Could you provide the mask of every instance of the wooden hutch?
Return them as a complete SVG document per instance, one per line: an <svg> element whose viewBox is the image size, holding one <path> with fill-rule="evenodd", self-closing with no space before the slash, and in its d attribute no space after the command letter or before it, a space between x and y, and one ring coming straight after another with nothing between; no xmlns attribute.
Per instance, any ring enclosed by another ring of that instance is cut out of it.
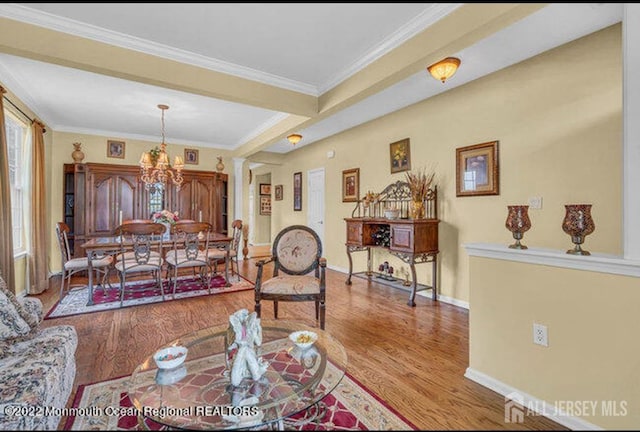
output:
<svg viewBox="0 0 640 432"><path fill-rule="evenodd" d="M351 218L346 218L346 249L349 260L349 273L346 284L351 285L351 275L365 277L370 281L375 274L372 268L372 248L383 248L410 266L412 282L408 306L415 306L415 295L418 290L431 289L433 301L437 300L437 267L438 243L437 188L430 189L425 202L425 219L409 219L410 191L407 183L399 181L386 187L373 202L368 203L361 199L353 210ZM417 284L415 264L431 262L433 274L431 286ZM367 272L353 273L352 252L367 251ZM395 278L378 274L376 282L400 288L402 282ZM398 217L393 219L385 217L386 208L398 209Z"/></svg>
<svg viewBox="0 0 640 432"><path fill-rule="evenodd" d="M179 191L169 182L166 188L159 187L148 190L140 179L140 168L136 166L92 163L64 165L64 205L63 210L64 220L70 228L70 247L76 256L83 256L84 252L79 246L90 238L111 235L119 223L120 213L123 220L134 219L150 219L152 213L164 209L178 212L180 219L200 220L211 223L215 232L226 234L228 230L227 174L207 171L183 171L184 181Z"/></svg>

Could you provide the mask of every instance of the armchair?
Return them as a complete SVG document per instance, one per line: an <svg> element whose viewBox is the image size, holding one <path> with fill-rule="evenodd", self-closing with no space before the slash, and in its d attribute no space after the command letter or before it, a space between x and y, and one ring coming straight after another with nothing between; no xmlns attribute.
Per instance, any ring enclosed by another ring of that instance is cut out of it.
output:
<svg viewBox="0 0 640 432"><path fill-rule="evenodd" d="M256 262L258 269L255 286L255 311L260 318L262 300L274 301L274 317L278 319L278 301L315 301L315 318L319 321L321 330L325 328L325 276L326 260L322 257L322 244L317 234L311 228L301 225L294 225L284 229L276 236L272 248L272 255L270 259ZM272 278L263 282L262 278L264 265L270 262L274 263ZM314 275L309 275L312 271Z"/></svg>

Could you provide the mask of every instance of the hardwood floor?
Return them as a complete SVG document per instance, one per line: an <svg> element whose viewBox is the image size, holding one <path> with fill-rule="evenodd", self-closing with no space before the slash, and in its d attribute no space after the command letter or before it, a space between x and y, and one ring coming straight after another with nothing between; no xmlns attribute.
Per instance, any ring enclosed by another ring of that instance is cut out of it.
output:
<svg viewBox="0 0 640 432"><path fill-rule="evenodd" d="M349 355L349 373L422 430L448 429L521 430L567 430L551 420L540 416L526 416L523 423L504 423L504 397L463 377L468 361L468 310L417 296L415 309L408 306L406 292L356 278L350 287L343 284L346 278L343 273L327 270L327 307L326 330L343 343ZM138 364L158 346L189 332L208 326L226 323L231 313L241 308L253 309L253 290L107 311L44 321L43 326L66 324L75 326L80 341L76 354L77 370L74 392L77 386L130 374ZM316 326L313 303L282 303L279 308L279 318L297 320ZM51 288L39 296L47 311L58 300L59 278L51 278ZM241 273L255 281L255 259L241 261ZM272 303L263 303L263 318L273 318Z"/></svg>

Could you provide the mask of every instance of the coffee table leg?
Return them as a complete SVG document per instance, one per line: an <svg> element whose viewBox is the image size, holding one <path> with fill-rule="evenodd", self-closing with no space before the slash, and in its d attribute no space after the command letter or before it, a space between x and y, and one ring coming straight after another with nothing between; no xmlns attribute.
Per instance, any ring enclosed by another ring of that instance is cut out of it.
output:
<svg viewBox="0 0 640 432"><path fill-rule="evenodd" d="M90 250L88 253L87 251L88 261L88 301L87 306L90 306L94 304L93 301L93 269L92 262L94 253Z"/></svg>

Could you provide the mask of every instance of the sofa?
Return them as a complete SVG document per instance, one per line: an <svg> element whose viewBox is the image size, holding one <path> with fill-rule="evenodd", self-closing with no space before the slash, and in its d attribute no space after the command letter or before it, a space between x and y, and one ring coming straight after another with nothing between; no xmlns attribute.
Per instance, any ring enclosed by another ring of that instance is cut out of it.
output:
<svg viewBox="0 0 640 432"><path fill-rule="evenodd" d="M42 302L35 298L22 298L18 300L6 287L5 283L0 276L0 430L56 430L60 421L60 409L65 407L71 393L76 372L75 352L77 347L77 334L74 326L62 325L45 328L39 328L43 318Z"/></svg>

